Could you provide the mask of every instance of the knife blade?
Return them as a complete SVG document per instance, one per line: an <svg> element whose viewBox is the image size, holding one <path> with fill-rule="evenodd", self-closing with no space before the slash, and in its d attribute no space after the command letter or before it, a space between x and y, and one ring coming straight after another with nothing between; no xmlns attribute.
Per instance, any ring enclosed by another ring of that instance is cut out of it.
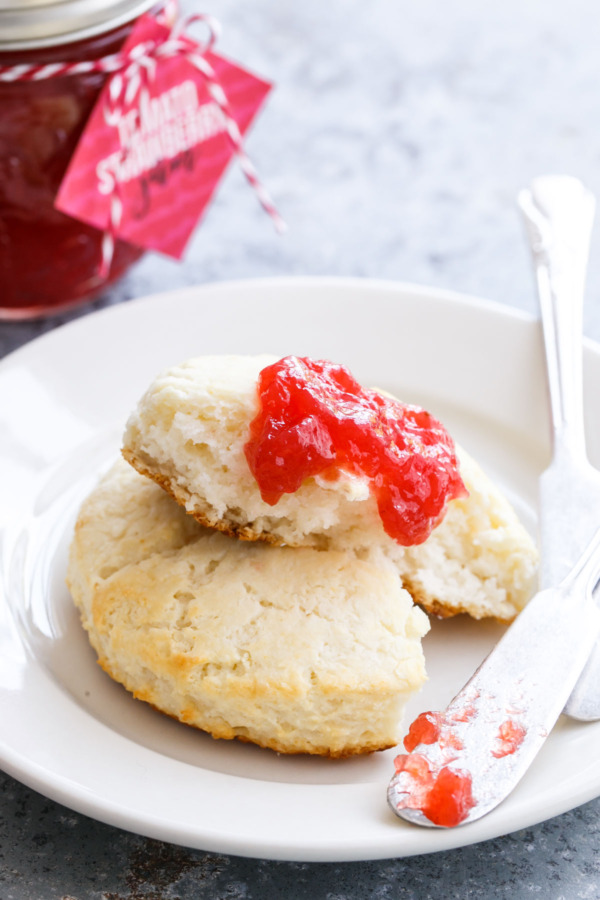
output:
<svg viewBox="0 0 600 900"><path fill-rule="evenodd" d="M519 782L552 729L600 633L600 609L591 595L600 574L600 528L577 563L558 588L542 590L532 599L466 685L443 712L422 714L412 725L405 743L409 752L396 758L397 770L388 787L388 803L396 815L416 825L449 827L477 820L495 808Z"/></svg>

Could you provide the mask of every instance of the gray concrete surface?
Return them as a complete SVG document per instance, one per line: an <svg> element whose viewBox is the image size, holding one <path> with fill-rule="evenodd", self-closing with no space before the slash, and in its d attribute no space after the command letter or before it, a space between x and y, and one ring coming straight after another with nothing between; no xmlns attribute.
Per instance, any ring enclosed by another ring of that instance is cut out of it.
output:
<svg viewBox="0 0 600 900"><path fill-rule="evenodd" d="M271 275L320 274L393 278L466 291L531 311L535 310L529 260L514 203L516 191L537 174L559 170L580 176L600 195L600 62L597 6L590 0L508 0L493 4L467 0L370 0L306 0L295 5L287 0L215 0L205 8L223 22L222 51L276 82L276 90L248 140L248 149L290 226L286 238L276 237L236 167L231 169L181 265L151 254L91 309L161 290L208 281ZM460 850L404 860L338 864L301 864L241 859L187 850L131 835L73 813L3 776L0 780L0 900L173 900L177 898L267 900L354 900L402 898L458 900L488 898L579 900L600 897L600 800L517 834ZM594 234L585 320L587 334L600 340L600 226ZM0 325L0 355L73 316L27 325Z"/></svg>

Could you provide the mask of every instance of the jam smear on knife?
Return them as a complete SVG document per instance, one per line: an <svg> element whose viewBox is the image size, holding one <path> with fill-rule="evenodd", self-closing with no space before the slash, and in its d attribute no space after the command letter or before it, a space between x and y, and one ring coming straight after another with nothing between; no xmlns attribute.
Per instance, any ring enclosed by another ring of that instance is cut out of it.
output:
<svg viewBox="0 0 600 900"><path fill-rule="evenodd" d="M403 775L403 787L406 791L406 796L399 804L399 808L419 809L433 824L444 827L454 827L466 819L470 810L475 804L472 793L472 781L469 773L444 766L438 770L432 770L427 759L419 753L398 756L395 760L396 772Z"/></svg>
<svg viewBox="0 0 600 900"><path fill-rule="evenodd" d="M464 708L450 716L441 712L428 711L421 714L413 721L403 742L408 753L400 755L394 760L396 770L401 776L401 790L405 792L398 804L398 808L419 809L434 824L445 827L454 827L466 819L471 808L476 805L472 792L472 778L468 771L451 768L449 764L456 758L456 751L462 749L463 744L455 729L456 724L468 722L476 712L473 708ZM438 744L442 752L442 762L434 767L425 756L415 751L418 746Z"/></svg>
<svg viewBox="0 0 600 900"><path fill-rule="evenodd" d="M462 743L455 730L455 726L470 721L476 713L475 707L466 707L449 715L439 712L428 711L421 714L413 721L403 742L408 754L400 754L394 761L396 771L402 778L398 789L404 793L398 802L398 808L418 809L434 824L446 827L452 827L461 823L467 818L471 808L476 805L472 792L472 778L468 771L450 768L449 764L457 757L452 751L462 749ZM512 719L507 719L500 726L491 755L497 759L510 755L519 749L527 733L526 728ZM437 744L442 751L442 763L433 766L427 758L415 751L419 746Z"/></svg>

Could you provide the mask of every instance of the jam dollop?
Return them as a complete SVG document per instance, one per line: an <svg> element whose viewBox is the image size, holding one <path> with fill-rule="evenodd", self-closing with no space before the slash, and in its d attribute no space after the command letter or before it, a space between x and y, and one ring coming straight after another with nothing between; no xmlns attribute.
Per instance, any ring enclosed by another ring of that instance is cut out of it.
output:
<svg viewBox="0 0 600 900"><path fill-rule="evenodd" d="M261 370L258 383L260 410L250 425L250 437L244 448L247 461L265 502L274 506L284 494L296 492L307 478L317 476L335 479L340 471L368 478L386 534L405 546L422 543L444 516L448 501L468 494L460 476L453 441L440 422L425 410L362 387L345 367L328 361L288 356Z"/></svg>

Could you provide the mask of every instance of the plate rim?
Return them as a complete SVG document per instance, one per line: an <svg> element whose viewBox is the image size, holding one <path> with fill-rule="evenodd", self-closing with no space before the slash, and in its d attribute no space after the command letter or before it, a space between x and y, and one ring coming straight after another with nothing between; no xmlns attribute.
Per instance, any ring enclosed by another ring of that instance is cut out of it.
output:
<svg viewBox="0 0 600 900"><path fill-rule="evenodd" d="M226 293L234 289L244 290L252 288L285 286L350 288L363 287L391 293L419 295L430 299L458 303L467 307L495 311L501 315L532 324L538 321L537 317L527 311L498 301L451 289L424 285L417 282L403 281L382 278L343 276L316 276L310 275L288 276L283 275L201 282L196 285L186 285L109 304L98 309L85 312L66 322L60 323L5 354L0 360L0 368L17 355L29 351L32 347L55 340L57 335L69 330L76 330L92 318L126 315L143 305L165 302L169 298L184 298L200 292L211 292L216 291ZM585 336L583 341L600 347L600 345ZM41 321L52 322L53 316Z"/></svg>

